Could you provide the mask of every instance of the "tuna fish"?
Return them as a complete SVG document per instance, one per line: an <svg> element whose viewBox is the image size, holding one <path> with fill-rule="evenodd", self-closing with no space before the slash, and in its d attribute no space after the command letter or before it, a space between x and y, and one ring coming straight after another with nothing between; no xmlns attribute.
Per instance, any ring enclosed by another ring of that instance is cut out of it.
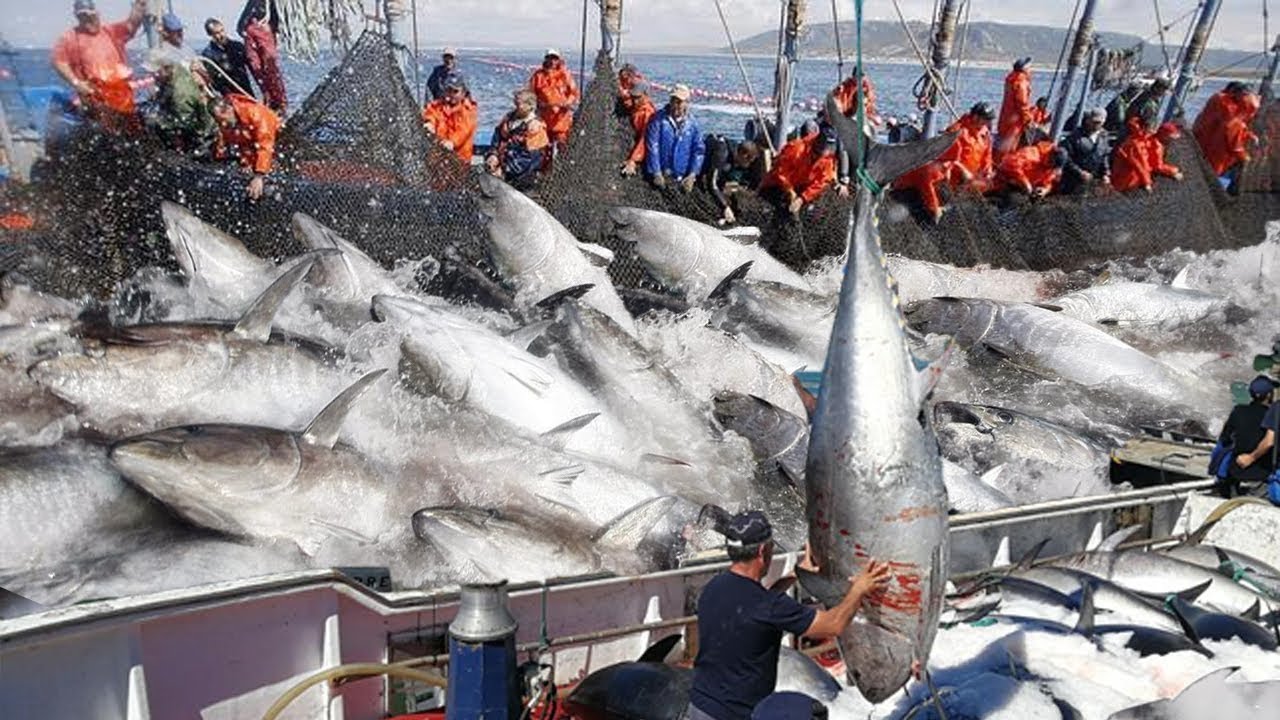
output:
<svg viewBox="0 0 1280 720"><path fill-rule="evenodd" d="M67 318L75 316L80 310L80 304L69 300L37 291L31 286L26 278L16 273L7 273L0 277L0 326L18 325L34 321L41 321L56 318Z"/></svg>
<svg viewBox="0 0 1280 720"><path fill-rule="evenodd" d="M889 269L898 284L898 290L904 304L908 305L916 301L938 296L959 297L975 297L1014 302L1041 302L1060 294L1069 284L1069 277L1061 271L1038 272L1009 270L982 266L963 268L913 259L891 254L888 258Z"/></svg>
<svg viewBox="0 0 1280 720"><path fill-rule="evenodd" d="M721 282L734 271L747 263L752 263L747 276L753 279L771 281L807 290L809 284L797 273L789 269L756 244L753 238L732 237L714 227L672 214L626 207L618 207L610 210L609 214L615 236L624 241L634 243L637 254L655 278L667 286L684 292L688 301L695 304L704 302Z"/></svg>
<svg viewBox="0 0 1280 720"><path fill-rule="evenodd" d="M821 574L803 573L800 582L826 605L834 605L846 594L849 579L873 559L888 563L894 577L884 589L865 599L859 617L839 638L850 679L870 702L882 702L908 681L913 661L926 663L938 625L948 571L948 503L936 441L921 412L920 384L908 349L904 323L880 247L876 216L878 200L866 186L859 186L856 209L849 226L848 266L842 285L809 445L806 478L810 546ZM949 134L930 140L898 146L871 145L866 162L870 177L884 180L928 161L953 140ZM828 117L835 120L847 148L862 148L863 137L828 99Z"/></svg>
<svg viewBox="0 0 1280 720"><path fill-rule="evenodd" d="M1060 309L1066 315L1089 322L1106 325L1154 326L1167 331L1203 320L1228 309L1230 302L1224 297L1186 287L1183 274L1170 285L1130 282L1109 282L1063 295L1050 301L1046 307Z"/></svg>
<svg viewBox="0 0 1280 720"><path fill-rule="evenodd" d="M752 280L738 280L730 283L718 298L718 306L712 320L713 325L734 334L765 357L789 370L821 368L827 352L835 310L834 300L826 296L799 289L783 283Z"/></svg>
<svg viewBox="0 0 1280 720"><path fill-rule="evenodd" d="M236 314L252 302L259 293L279 276L281 270L273 263L250 252L240 240L205 222L181 205L165 200L161 205L161 213L173 253L193 295L206 298Z"/></svg>
<svg viewBox="0 0 1280 720"><path fill-rule="evenodd" d="M606 269L613 259L613 252L597 245L579 242L566 228L535 202L500 180L488 174L480 174L482 212L488 219L489 252L503 280L516 288L515 302L526 311L544 299L575 286L593 285L582 300L610 317L629 334L635 335L634 322L610 282Z"/></svg>
<svg viewBox="0 0 1280 720"><path fill-rule="evenodd" d="M1097 473L1105 469L1109 461L1107 449L1092 439L1051 421L1007 408L945 401L934 404L933 417L944 455L956 462L970 460L982 471L1016 460L1031 460L1056 467Z"/></svg>
<svg viewBox="0 0 1280 720"><path fill-rule="evenodd" d="M1089 552L1055 561L1054 565L1082 571L1113 582L1133 592L1160 597L1209 582L1209 586L1199 598L1198 603L1223 612L1239 615L1248 612L1260 602L1260 596L1216 572L1158 553L1133 550Z"/></svg>

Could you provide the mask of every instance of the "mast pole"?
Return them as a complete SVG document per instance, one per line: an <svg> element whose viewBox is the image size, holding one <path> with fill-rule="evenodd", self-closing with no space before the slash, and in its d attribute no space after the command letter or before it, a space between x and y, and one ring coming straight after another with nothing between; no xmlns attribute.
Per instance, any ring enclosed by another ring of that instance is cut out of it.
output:
<svg viewBox="0 0 1280 720"><path fill-rule="evenodd" d="M1272 56L1268 72L1260 86L1259 92L1264 104L1274 99L1274 82L1280 69L1280 35L1277 35L1276 40L1271 49Z"/></svg>
<svg viewBox="0 0 1280 720"><path fill-rule="evenodd" d="M1084 62L1092 44L1094 35L1093 22L1097 0L1086 0L1081 13L1075 37L1068 60L1067 70L1059 88L1053 111L1050 139L1055 140L1059 137L1065 124L1067 107L1081 66Z"/></svg>
<svg viewBox="0 0 1280 720"><path fill-rule="evenodd" d="M382 0L382 12L387 24L387 38L398 61L403 75L407 79L412 69L416 73L418 58L414 57L411 44L414 40L412 27L406 20L407 10L405 6L405 0Z"/></svg>
<svg viewBox="0 0 1280 720"><path fill-rule="evenodd" d="M785 143L790 120L795 67L798 61L799 37L804 24L807 0L788 0L784 17L782 50L777 60L775 79L774 99L776 112L776 124L774 130L774 148L781 148Z"/></svg>
<svg viewBox="0 0 1280 720"><path fill-rule="evenodd" d="M1181 110L1194 78L1196 70L1210 35L1220 4L1220 0L1204 0L1199 16L1183 56L1178 78L1174 86L1169 105L1165 112L1164 121L1168 122Z"/></svg>
<svg viewBox="0 0 1280 720"><path fill-rule="evenodd" d="M960 0L943 0L935 32L931 40L931 59L937 78L944 78L949 64L953 41L955 36L960 4ZM928 83L929 90L925 98L927 104L923 118L923 134L926 139L937 135L937 114L939 102L939 94L947 91L932 82Z"/></svg>
<svg viewBox="0 0 1280 720"><path fill-rule="evenodd" d="M1079 101L1073 114L1073 126L1079 128L1082 124L1085 110L1089 95L1092 90L1092 81L1096 66L1099 47L1099 43L1095 40L1090 49L1088 65L1086 71L1083 81L1083 85Z"/></svg>
<svg viewBox="0 0 1280 720"><path fill-rule="evenodd" d="M615 65L619 58L622 10L623 0L598 0L601 8L601 50L610 56Z"/></svg>

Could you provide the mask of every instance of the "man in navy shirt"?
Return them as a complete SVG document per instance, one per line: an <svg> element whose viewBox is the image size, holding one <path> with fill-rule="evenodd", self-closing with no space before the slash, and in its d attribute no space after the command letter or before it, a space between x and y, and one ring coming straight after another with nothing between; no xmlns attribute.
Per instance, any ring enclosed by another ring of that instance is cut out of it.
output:
<svg viewBox="0 0 1280 720"><path fill-rule="evenodd" d="M703 589L697 607L699 648L686 720L749 720L754 706L775 689L780 643L784 632L820 640L837 636L849 625L864 596L887 582L890 576L888 565L872 561L852 582L843 602L827 610L805 607L784 593L767 591L760 582L773 560L772 529L765 515L757 510L734 515L725 529L726 545L731 563L729 570L713 578Z"/></svg>
<svg viewBox="0 0 1280 720"><path fill-rule="evenodd" d="M1246 470L1265 457L1274 457L1273 452L1276 432L1280 429L1280 403L1272 403L1268 409L1261 423L1261 428L1266 432L1252 452L1240 454L1236 459L1236 463L1242 470Z"/></svg>

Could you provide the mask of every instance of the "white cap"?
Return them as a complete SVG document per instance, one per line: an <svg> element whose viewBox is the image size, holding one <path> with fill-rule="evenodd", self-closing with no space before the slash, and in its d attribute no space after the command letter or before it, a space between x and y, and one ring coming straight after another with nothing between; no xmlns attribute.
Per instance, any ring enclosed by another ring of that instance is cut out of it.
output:
<svg viewBox="0 0 1280 720"><path fill-rule="evenodd" d="M544 54L544 57L549 56L562 57L560 51L555 48L548 48Z"/></svg>
<svg viewBox="0 0 1280 720"><path fill-rule="evenodd" d="M456 48L452 47L445 47L440 55L445 56L455 56L456 58L457 53Z"/></svg>

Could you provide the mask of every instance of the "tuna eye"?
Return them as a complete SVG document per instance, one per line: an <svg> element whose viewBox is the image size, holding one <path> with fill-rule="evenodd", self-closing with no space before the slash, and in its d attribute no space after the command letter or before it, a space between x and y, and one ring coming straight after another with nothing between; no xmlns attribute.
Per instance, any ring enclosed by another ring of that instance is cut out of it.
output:
<svg viewBox="0 0 1280 720"><path fill-rule="evenodd" d="M997 413L997 419L1006 424L1012 424L1014 420L1013 416L1009 413L1005 411L1000 411L1002 412Z"/></svg>

